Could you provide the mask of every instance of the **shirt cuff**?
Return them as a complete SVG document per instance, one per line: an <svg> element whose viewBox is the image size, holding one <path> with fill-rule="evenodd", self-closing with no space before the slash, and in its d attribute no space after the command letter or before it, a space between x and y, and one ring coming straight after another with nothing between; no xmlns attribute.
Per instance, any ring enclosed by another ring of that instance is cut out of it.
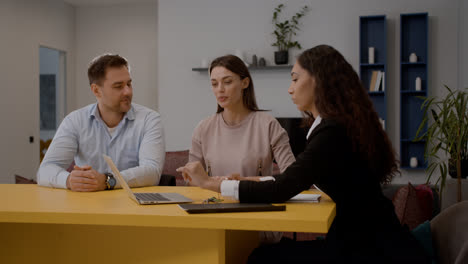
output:
<svg viewBox="0 0 468 264"><path fill-rule="evenodd" d="M67 171L62 171L58 174L57 179L57 185L60 189L61 188L67 189L67 184L66 186L67 180L67 179L70 173Z"/></svg>
<svg viewBox="0 0 468 264"><path fill-rule="evenodd" d="M220 187L222 197L223 196L233 197L235 200L239 200L239 185L240 181L234 180L224 180L223 182L222 180Z"/></svg>
<svg viewBox="0 0 468 264"><path fill-rule="evenodd" d="M260 176L259 181L263 182L264 181L275 181L275 178L271 176L264 176L266 177L261 177Z"/></svg>

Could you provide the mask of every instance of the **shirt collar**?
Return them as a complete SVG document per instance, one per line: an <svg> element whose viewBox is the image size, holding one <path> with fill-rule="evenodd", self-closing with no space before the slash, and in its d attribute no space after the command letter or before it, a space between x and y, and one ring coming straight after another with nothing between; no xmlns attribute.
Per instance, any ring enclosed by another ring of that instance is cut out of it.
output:
<svg viewBox="0 0 468 264"><path fill-rule="evenodd" d="M321 123L322 119L320 115L318 115L315 119L312 125L307 134L306 139L308 139L314 129Z"/></svg>
<svg viewBox="0 0 468 264"><path fill-rule="evenodd" d="M97 103L93 104L92 106L89 110L89 114L90 118L92 117L101 119L101 117L98 110Z"/></svg>
<svg viewBox="0 0 468 264"><path fill-rule="evenodd" d="M133 103L129 111L125 114L124 119L133 120L135 119L135 111L133 105Z"/></svg>
<svg viewBox="0 0 468 264"><path fill-rule="evenodd" d="M92 117L97 118L102 120L102 119L98 110L97 103L93 105L92 106L89 111L89 116ZM135 118L135 111L133 105L133 103L129 111L125 114L123 119L134 120Z"/></svg>

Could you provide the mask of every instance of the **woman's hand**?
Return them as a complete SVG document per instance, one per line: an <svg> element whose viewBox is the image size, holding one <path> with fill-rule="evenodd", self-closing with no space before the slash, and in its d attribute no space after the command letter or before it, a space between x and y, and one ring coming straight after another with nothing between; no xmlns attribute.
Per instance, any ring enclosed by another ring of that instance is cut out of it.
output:
<svg viewBox="0 0 468 264"><path fill-rule="evenodd" d="M184 180L188 181L192 186L198 186L202 188L211 190L216 192L220 192L220 186L222 181L227 179L227 177L210 177L206 172L200 162L196 161L197 162L189 162L183 167L178 168L177 171L182 173Z"/></svg>
<svg viewBox="0 0 468 264"><path fill-rule="evenodd" d="M197 162L190 162L188 163L183 167L178 168L176 171L182 173L184 180L189 182L191 186L196 186L203 187L204 183L210 180L210 177L208 176L200 162L196 161Z"/></svg>

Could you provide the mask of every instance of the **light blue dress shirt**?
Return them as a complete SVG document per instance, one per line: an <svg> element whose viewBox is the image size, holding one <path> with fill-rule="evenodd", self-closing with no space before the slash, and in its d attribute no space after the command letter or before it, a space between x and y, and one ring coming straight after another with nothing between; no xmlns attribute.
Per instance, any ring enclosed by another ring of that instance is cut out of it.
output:
<svg viewBox="0 0 468 264"><path fill-rule="evenodd" d="M132 107L124 116L111 135L107 126L101 118L96 104L92 104L71 113L65 117L51 143L37 173L37 180L39 185L60 188L66 188L66 182L69 174L66 170L74 160L77 166L89 165L95 170L101 173L112 172L101 155L105 154L110 156L130 187L158 185L163 167L165 156L165 147L163 131L160 115L156 112L143 106L132 103ZM117 183L116 188L120 188L120 183Z"/></svg>

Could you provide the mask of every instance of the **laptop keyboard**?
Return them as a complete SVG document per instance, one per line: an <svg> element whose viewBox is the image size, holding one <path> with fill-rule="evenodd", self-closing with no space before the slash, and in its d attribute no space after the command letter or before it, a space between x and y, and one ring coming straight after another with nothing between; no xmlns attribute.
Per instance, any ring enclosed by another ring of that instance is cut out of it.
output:
<svg viewBox="0 0 468 264"><path fill-rule="evenodd" d="M168 199L162 195L157 193L135 193L135 195L139 200L148 201L170 201L170 199Z"/></svg>

